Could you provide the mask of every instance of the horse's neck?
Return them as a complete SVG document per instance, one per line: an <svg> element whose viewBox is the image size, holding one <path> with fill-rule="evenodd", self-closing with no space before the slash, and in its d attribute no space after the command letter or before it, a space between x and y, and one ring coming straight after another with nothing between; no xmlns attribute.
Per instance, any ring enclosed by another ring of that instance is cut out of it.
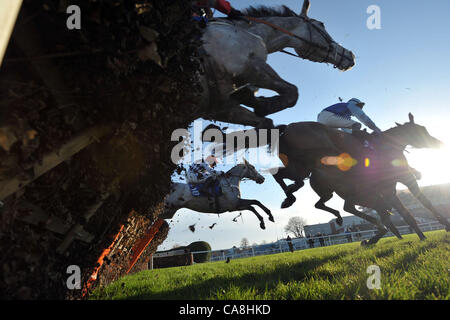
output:
<svg viewBox="0 0 450 320"><path fill-rule="evenodd" d="M227 180L232 184L234 185L239 184L240 179L240 174L242 169L239 168L239 166L235 166L228 171L226 173Z"/></svg>
<svg viewBox="0 0 450 320"><path fill-rule="evenodd" d="M240 190L239 188L240 180L239 176L234 175L232 176L227 176L223 178L222 177L221 186L223 190L227 193L234 194L234 196L239 197L240 195ZM227 191L224 190L229 190Z"/></svg>
<svg viewBox="0 0 450 320"><path fill-rule="evenodd" d="M229 176L231 177L227 178L228 181L231 185L239 187L240 182L240 178L237 176Z"/></svg>
<svg viewBox="0 0 450 320"><path fill-rule="evenodd" d="M407 143L405 140L405 135L401 127L393 127L383 132L383 136L385 139L387 145L389 145L394 148L403 152L407 145Z"/></svg>
<svg viewBox="0 0 450 320"><path fill-rule="evenodd" d="M232 168L227 172L226 173L226 178L228 182L232 185L239 187L240 181L242 178L240 177L242 172L242 171L239 170L244 170L236 166Z"/></svg>
<svg viewBox="0 0 450 320"><path fill-rule="evenodd" d="M268 53L276 52L288 47L298 47L302 45L299 40L268 25L258 22L253 22L250 24L245 21L238 21L238 26L251 33L258 36L262 39L266 46ZM263 17L257 19L262 20L291 32L292 32L296 29L303 27L305 22L301 22L298 18L292 17Z"/></svg>

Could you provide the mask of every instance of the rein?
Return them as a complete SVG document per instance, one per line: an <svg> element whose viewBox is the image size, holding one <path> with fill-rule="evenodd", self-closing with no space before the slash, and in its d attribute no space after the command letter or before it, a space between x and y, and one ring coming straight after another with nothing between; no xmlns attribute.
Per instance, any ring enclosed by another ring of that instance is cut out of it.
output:
<svg viewBox="0 0 450 320"><path fill-rule="evenodd" d="M385 131L381 133L381 138L384 139L384 143L385 143L392 146L396 149L400 150L400 151L409 153L409 151L405 149L407 147L400 142L394 137L389 135L389 133L387 134L385 134L388 130Z"/></svg>
<svg viewBox="0 0 450 320"><path fill-rule="evenodd" d="M325 47L314 43L312 41L297 35L277 25L271 23L267 21L257 18L249 16L245 16L244 18L248 20L267 25L274 29L303 41L313 46L320 47L318 48L325 49L329 49Z"/></svg>
<svg viewBox="0 0 450 320"><path fill-rule="evenodd" d="M326 62L332 50L332 44L331 46L332 39L321 30L314 25L309 22L308 18L302 16L298 16L303 19L307 22L307 23L310 36L309 40L303 37L297 35L277 25L271 23L265 20L249 16L242 16L246 20L264 24L276 30L298 39L312 46L322 49L327 50L327 54L324 59L319 62ZM315 43L312 41L311 24L329 44L328 47L323 46ZM302 57L296 54L291 53L285 50L279 50L280 52L299 58L303 59ZM341 63L344 57L344 51L341 55L341 59L337 65ZM336 63L333 67L336 68ZM307 50L307 54L310 52Z"/></svg>

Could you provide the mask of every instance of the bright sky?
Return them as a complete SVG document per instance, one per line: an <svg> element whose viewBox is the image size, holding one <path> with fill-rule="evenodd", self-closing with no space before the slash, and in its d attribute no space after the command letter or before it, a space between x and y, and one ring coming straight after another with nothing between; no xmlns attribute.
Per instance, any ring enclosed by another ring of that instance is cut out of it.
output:
<svg viewBox="0 0 450 320"><path fill-rule="evenodd" d="M300 121L316 121L317 114L325 107L338 102L338 96L346 100L355 97L366 102L364 110L375 123L383 130L408 120L408 111L414 114L416 123L426 126L431 135L450 145L449 123L450 113L450 43L448 33L450 29L450 0L436 0L431 2L404 0L350 0L344 1L322 0L311 0L309 16L325 23L326 29L333 39L348 49L352 50L356 56L356 64L350 71L341 72L329 65L302 60L279 53L272 54L267 61L281 77L298 87L300 96L296 106L271 116L276 125ZM194 241L206 241L211 244L213 250L229 248L234 245L238 246L244 236L252 243L271 242L286 236L283 229L290 217L299 216L306 218L308 224L323 223L335 218L332 214L318 210L312 206L319 199L307 184L295 194L297 202L288 209L279 209L285 194L271 176L266 174L266 181L261 186L249 180L241 184L242 198L258 199L271 209L276 223L269 222L261 210L266 222L266 230L261 230L257 219L251 212L245 211L237 223L231 221L239 212L224 213L219 216L182 209L174 216L168 238L158 249L170 249L175 244L186 245ZM450 182L450 170L446 169L450 154L449 147L441 150L412 150L406 155L411 165L423 173L420 185L426 185ZM237 10L252 5L276 6L283 3L298 13L301 9L302 0L271 1L267 0L249 1L235 0L230 2ZM368 30L366 24L369 14L365 12L370 5L378 5L381 10L381 29ZM336 194L327 204L341 211L342 216L349 215L342 210L343 202ZM195 223L196 230L193 234L187 227ZM212 230L207 227L214 222L218 223ZM219 171L229 169L218 166Z"/></svg>

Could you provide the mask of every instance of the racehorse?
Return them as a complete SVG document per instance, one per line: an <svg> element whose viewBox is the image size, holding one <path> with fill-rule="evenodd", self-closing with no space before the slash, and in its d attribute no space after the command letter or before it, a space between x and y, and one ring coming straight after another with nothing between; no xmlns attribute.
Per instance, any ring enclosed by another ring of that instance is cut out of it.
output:
<svg viewBox="0 0 450 320"><path fill-rule="evenodd" d="M396 184L399 182L405 185L418 200L450 231L450 226L448 222L434 207L421 191L416 181L417 172L409 166L407 160L403 154L406 146L410 145L417 148L439 148L443 143L430 135L426 128L415 123L413 115L409 113L409 122L387 130L375 138L367 134L366 138L371 140L374 150L364 147L359 139L353 135L326 126L316 122L299 122L280 127L279 154L284 167L279 168L274 177L286 193L287 197L281 207L288 207L295 201L294 192L301 188L304 184L303 180L310 176L310 185L320 198L315 207L329 212L337 216L337 224L342 224L342 219L338 210L327 207L325 203L330 200L335 192L345 201L344 210L362 218L376 225L379 231L368 243L375 243L388 231L376 219L356 209L356 205L375 209L379 215L383 224L387 227L400 239L401 235L389 219L389 212L393 207L415 231L421 240L425 238L412 215L402 204L396 194ZM285 177L296 182L288 187L284 182Z"/></svg>
<svg viewBox="0 0 450 320"><path fill-rule="evenodd" d="M252 205L259 206L268 216L270 221L275 222L270 210L257 200L241 199L239 184L242 179L247 178L261 184L265 181L264 177L258 173L254 166L244 159L244 163L235 166L225 173L219 180L222 191L222 195L217 197L217 206L214 206L214 202L210 197L204 196L193 196L189 185L184 183L173 183L171 191L166 197L164 203L164 211L159 217L165 219L172 219L177 210L183 208L187 208L198 212L219 214L227 211L248 210L254 213L260 222L261 229L265 229L264 219L256 210Z"/></svg>
<svg viewBox="0 0 450 320"><path fill-rule="evenodd" d="M268 54L284 50L284 48L293 48L299 57L311 61L329 63L342 71L349 70L355 63L353 53L335 42L327 32L323 23L307 16L309 5L309 0L304 0L302 12L298 14L285 6L277 9L262 6L257 8L252 7L242 10L244 17L237 20L220 18L209 22L202 36L203 65L204 69L200 78L203 89L203 93L198 103L199 109L199 116L208 119L257 127L272 127L272 121L264 117L295 105L298 98L298 91L296 86L282 79L266 62ZM255 91L260 88L276 91L279 94L271 97L255 97ZM253 108L253 113L240 104Z"/></svg>
<svg viewBox="0 0 450 320"><path fill-rule="evenodd" d="M399 182L406 186L410 191L436 218L446 229L450 231L450 223L436 209L420 190L416 180L416 171L409 166L403 152L408 145L418 148L439 148L444 144L429 134L426 128L415 123L413 115L409 113L409 122L384 131L378 138L371 138L374 150L363 147L360 141L353 135L317 124L299 123L287 126L282 139L284 144L298 151L295 156L299 157L301 153L306 151L306 143L316 144L314 153L315 161L311 157L299 162L287 155L288 167L295 161L294 167L305 165L303 171L311 170L310 185L320 198L315 207L332 213L339 217L339 212L324 205L336 192L345 201L344 210L376 224L378 228L377 234L366 243L370 244L375 243L388 231L378 224L375 219L359 211L354 206L358 205L375 209L380 216L383 223L391 229L397 237L402 238L390 221L388 213L393 207L415 231L421 239L426 239L413 217L396 195L396 184ZM291 188L290 192L303 185L298 184L295 188ZM294 180L299 181L298 175Z"/></svg>

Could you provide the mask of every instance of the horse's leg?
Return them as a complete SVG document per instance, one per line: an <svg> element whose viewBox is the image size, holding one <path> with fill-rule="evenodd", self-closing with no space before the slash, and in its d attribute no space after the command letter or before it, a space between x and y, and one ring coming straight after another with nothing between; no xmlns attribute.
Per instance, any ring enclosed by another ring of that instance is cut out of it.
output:
<svg viewBox="0 0 450 320"><path fill-rule="evenodd" d="M388 229L383 225L378 222L378 220L362 212L361 212L355 208L355 204L347 200L346 200L344 204L344 210L357 216L368 221L376 226L378 230L374 237L370 238L368 242L364 241L360 244L364 245L369 244L374 244L378 242L380 238L384 236L388 231Z"/></svg>
<svg viewBox="0 0 450 320"><path fill-rule="evenodd" d="M269 220L273 222L274 222L274 219L272 215L270 210L266 207L259 201L258 200L244 199L239 199L238 206L241 207L241 206L246 207L252 205L256 205L260 207L269 217Z"/></svg>
<svg viewBox="0 0 450 320"><path fill-rule="evenodd" d="M337 217L336 222L339 226L342 226L343 222L343 220L341 216L339 211L331 208L325 205L326 202L332 198L333 194L331 193L327 195L322 195L319 200L315 205L315 208L323 210L331 213Z"/></svg>
<svg viewBox="0 0 450 320"><path fill-rule="evenodd" d="M392 222L390 218L390 214L385 210L386 211L377 211L383 224L399 239L402 239L402 237L398 230Z"/></svg>
<svg viewBox="0 0 450 320"><path fill-rule="evenodd" d="M326 211L331 213L337 217L336 221L339 226L342 226L343 220L341 216L339 211L331 208L325 205L325 201L326 202L332 198L333 194L333 190L319 183L318 178L317 180L314 174L313 174L310 179L310 185L311 187L316 193L320 198L318 202L315 205L316 208L322 210Z"/></svg>
<svg viewBox="0 0 450 320"><path fill-rule="evenodd" d="M265 225L263 217L251 206L246 206L248 207L244 207L237 209L240 210L248 210L253 212L257 217L260 222L260 225L261 229L265 230Z"/></svg>
<svg viewBox="0 0 450 320"><path fill-rule="evenodd" d="M285 167L278 167L276 172L277 173L272 175L276 181L278 183L285 193L287 197L291 196L291 194L289 194L287 190L287 186L283 179L288 177L285 174L287 170Z"/></svg>
<svg viewBox="0 0 450 320"><path fill-rule="evenodd" d="M382 223L399 239L402 239L402 237L398 230L392 222L390 218L390 215L387 209L383 207L376 208L376 210L380 218Z"/></svg>
<svg viewBox="0 0 450 320"><path fill-rule="evenodd" d="M446 231L450 231L450 225L447 219L441 215L426 197L422 192L419 187L413 174L412 174L402 179L401 183L403 183L410 191L422 204L425 207L432 212L432 213L442 225L444 225L446 229Z"/></svg>
<svg viewBox="0 0 450 320"><path fill-rule="evenodd" d="M261 116L259 116L244 107L237 105L233 104L229 106L225 106L223 110L210 113L206 116L204 118L208 120L214 120L228 123L239 124L247 126L251 126L256 128L260 128L269 129L274 127L272 120Z"/></svg>
<svg viewBox="0 0 450 320"><path fill-rule="evenodd" d="M279 167L276 174L273 174L274 180L278 183L285 193L287 197L282 203L281 208L288 208L296 201L296 197L292 194L297 191L304 186L303 178L304 180L308 175L302 170L291 163L286 167ZM284 179L289 179L295 182L287 186L284 181ZM299 174L299 172L303 172L303 175Z"/></svg>
<svg viewBox="0 0 450 320"><path fill-rule="evenodd" d="M346 200L344 203L344 210L369 222L373 224L378 227L384 228L384 226L380 224L380 222L375 218L364 213L360 211L355 208L355 204L351 202Z"/></svg>
<svg viewBox="0 0 450 320"><path fill-rule="evenodd" d="M245 77L241 77L241 82L247 82L259 88L263 88L272 90L280 94L272 97L255 97L254 94L245 94L240 97L239 102L255 109L255 113L259 116L264 116L286 109L284 108L292 107L296 104L298 97L298 90L296 86L284 80L261 58L253 58L250 62L249 66L246 70Z"/></svg>
<svg viewBox="0 0 450 320"><path fill-rule="evenodd" d="M282 202L281 208L286 208L291 206L296 200L295 196L293 194L292 190L290 190L284 181L285 178L290 178L290 176L286 173L288 173L288 169L284 167L279 167L276 174L273 174L274 180L278 183L285 193L287 198Z"/></svg>
<svg viewBox="0 0 450 320"><path fill-rule="evenodd" d="M411 226L415 231L421 240L423 240L426 238L423 233L418 226L414 218L407 208L403 206L403 205L400 200L397 196L394 196L393 199L392 204L393 206L403 218L407 224Z"/></svg>
<svg viewBox="0 0 450 320"><path fill-rule="evenodd" d="M181 207L174 203L166 199L164 203L163 210L163 211L159 216L159 218L166 219L172 219L175 214Z"/></svg>
<svg viewBox="0 0 450 320"><path fill-rule="evenodd" d="M184 207L185 204L188 199L184 196L184 184L180 184L176 183L171 186L170 193L164 198L164 202L163 211L159 216L160 218L165 219L172 219L175 214L179 209Z"/></svg>

